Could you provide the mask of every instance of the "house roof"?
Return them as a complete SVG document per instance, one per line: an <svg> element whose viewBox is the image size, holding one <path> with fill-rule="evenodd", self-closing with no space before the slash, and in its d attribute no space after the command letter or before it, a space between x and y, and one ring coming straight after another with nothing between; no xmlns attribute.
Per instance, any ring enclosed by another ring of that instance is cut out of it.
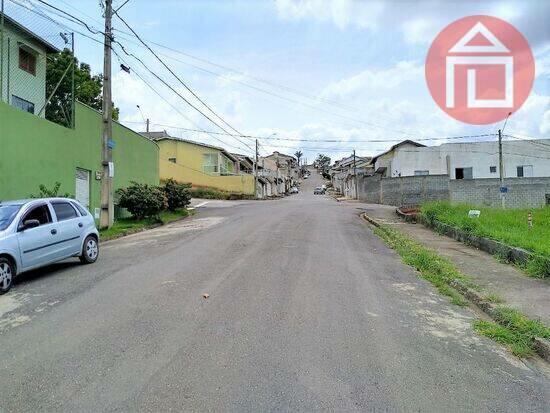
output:
<svg viewBox="0 0 550 413"><path fill-rule="evenodd" d="M140 134L156 142L166 140L182 142L204 147L217 150L221 152L229 158L234 161L238 161L238 159L232 154L226 150L224 148L204 143L190 140L182 138L174 137L170 136L165 130L160 132L140 132Z"/></svg>
<svg viewBox="0 0 550 413"><path fill-rule="evenodd" d="M254 160L249 156L244 154L231 153L233 156L241 162L245 162L250 164L251 166L254 164Z"/></svg>
<svg viewBox="0 0 550 413"><path fill-rule="evenodd" d="M370 162L374 164L378 158L389 153L393 151L397 148L401 146L406 144L410 144L419 147L425 147L425 145L419 143L411 140L404 140L392 146L387 150L373 157Z"/></svg>
<svg viewBox="0 0 550 413"><path fill-rule="evenodd" d="M266 156L266 158L275 157L286 158L296 161L296 158L293 156L289 155L276 151L275 151L270 155Z"/></svg>
<svg viewBox="0 0 550 413"><path fill-rule="evenodd" d="M47 53L56 53L61 51L61 50L40 36L18 22L14 19L4 13L4 20L21 31L29 37L33 39L45 47ZM2 14L0 11L0 15Z"/></svg>

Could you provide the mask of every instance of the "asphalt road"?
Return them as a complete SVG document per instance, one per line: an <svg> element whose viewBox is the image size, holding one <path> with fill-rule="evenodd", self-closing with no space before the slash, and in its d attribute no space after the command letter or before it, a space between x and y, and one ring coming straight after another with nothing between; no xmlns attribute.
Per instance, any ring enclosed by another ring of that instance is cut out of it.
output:
<svg viewBox="0 0 550 413"><path fill-rule="evenodd" d="M542 371L509 355L504 348L472 332L473 311L451 305L385 246L358 217L359 210L325 196L313 196L312 187L321 182L315 174L303 184L303 193L275 201L214 202L198 207L196 216L172 225L102 245L100 261L88 267L71 260L21 277L10 293L0 298L0 412L196 411L519 411L548 411L550 404L550 384Z"/></svg>

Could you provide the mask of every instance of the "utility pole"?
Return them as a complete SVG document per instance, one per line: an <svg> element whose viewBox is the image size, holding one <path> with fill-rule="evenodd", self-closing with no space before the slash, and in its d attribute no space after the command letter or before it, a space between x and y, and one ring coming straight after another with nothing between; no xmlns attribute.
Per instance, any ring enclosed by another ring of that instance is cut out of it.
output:
<svg viewBox="0 0 550 413"><path fill-rule="evenodd" d="M255 142L255 150L254 169L254 193L256 198L258 198L257 188L258 178L258 139L256 139Z"/></svg>
<svg viewBox="0 0 550 413"><path fill-rule="evenodd" d="M149 133L150 121L148 117L146 120L146 132Z"/></svg>
<svg viewBox="0 0 550 413"><path fill-rule="evenodd" d="M499 149L499 163L500 181L500 185L501 205L503 209L505 209L506 199L506 195L504 187L504 166L503 161L502 138L502 132L499 128L498 133L499 139L498 143Z"/></svg>
<svg viewBox="0 0 550 413"><path fill-rule="evenodd" d="M100 228L108 228L112 226L114 218L114 212L112 188L112 178L114 174L114 167L112 161L112 153L109 140L112 139L112 107L111 78L111 53L112 31L112 0L105 0L105 26L104 49L103 88L102 116L103 120L102 147L102 167L101 190L101 205Z"/></svg>
<svg viewBox="0 0 550 413"><path fill-rule="evenodd" d="M353 161L354 177L355 195L355 199L358 199L358 183L356 169L356 159L355 150L353 150Z"/></svg>
<svg viewBox="0 0 550 413"><path fill-rule="evenodd" d="M71 54L72 60L71 67L72 65L71 82L71 128L75 130L75 99L76 101L75 94L75 76L74 53L74 32L72 32L71 35Z"/></svg>

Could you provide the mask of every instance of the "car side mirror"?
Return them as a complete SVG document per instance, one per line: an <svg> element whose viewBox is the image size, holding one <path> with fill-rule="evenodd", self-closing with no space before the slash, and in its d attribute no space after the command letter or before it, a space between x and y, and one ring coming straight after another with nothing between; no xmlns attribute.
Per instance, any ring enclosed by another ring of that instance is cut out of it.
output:
<svg viewBox="0 0 550 413"><path fill-rule="evenodd" d="M25 220L21 229L21 230L25 230L33 228L38 227L40 224L39 220L35 219Z"/></svg>

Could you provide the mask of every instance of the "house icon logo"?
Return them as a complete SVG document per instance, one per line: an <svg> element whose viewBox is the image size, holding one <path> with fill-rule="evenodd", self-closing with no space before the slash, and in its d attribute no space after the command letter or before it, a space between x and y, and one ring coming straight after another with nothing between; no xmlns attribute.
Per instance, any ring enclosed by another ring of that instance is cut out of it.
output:
<svg viewBox="0 0 550 413"><path fill-rule="evenodd" d="M534 59L530 48L523 35L507 22L490 16L470 16L454 22L445 28L436 38L432 44L426 60L426 79L432 96L441 109L456 119L466 123L477 124L489 124L503 119L511 112L517 111L529 95L534 78Z"/></svg>

